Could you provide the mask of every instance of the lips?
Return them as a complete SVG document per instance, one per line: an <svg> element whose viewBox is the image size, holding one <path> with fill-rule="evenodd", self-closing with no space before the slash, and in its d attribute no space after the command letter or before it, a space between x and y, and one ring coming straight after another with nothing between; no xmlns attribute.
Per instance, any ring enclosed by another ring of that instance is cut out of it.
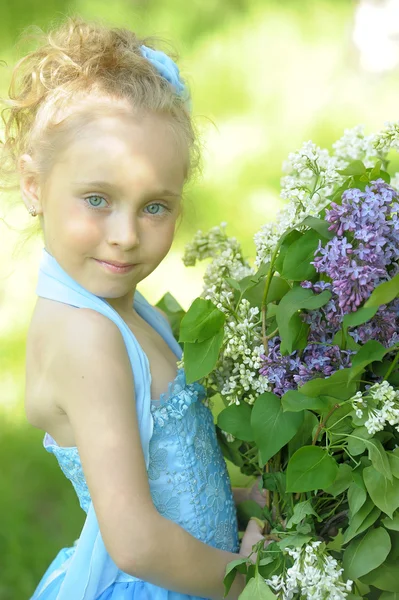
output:
<svg viewBox="0 0 399 600"><path fill-rule="evenodd" d="M113 266L120 267L128 267L135 266L135 263L124 263L113 261L107 261L99 259L95 259L106 264L109 264Z"/></svg>

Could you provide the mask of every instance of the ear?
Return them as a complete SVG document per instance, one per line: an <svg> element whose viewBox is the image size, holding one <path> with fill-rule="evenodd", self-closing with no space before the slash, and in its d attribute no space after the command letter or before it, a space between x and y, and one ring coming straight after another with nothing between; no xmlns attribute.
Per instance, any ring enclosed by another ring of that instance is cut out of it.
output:
<svg viewBox="0 0 399 600"><path fill-rule="evenodd" d="M18 161L18 165L20 176L20 188L23 201L28 210L32 205L36 210L36 214L42 214L43 211L40 199L40 190L37 176L33 170L33 160L31 156L27 154L23 154Z"/></svg>

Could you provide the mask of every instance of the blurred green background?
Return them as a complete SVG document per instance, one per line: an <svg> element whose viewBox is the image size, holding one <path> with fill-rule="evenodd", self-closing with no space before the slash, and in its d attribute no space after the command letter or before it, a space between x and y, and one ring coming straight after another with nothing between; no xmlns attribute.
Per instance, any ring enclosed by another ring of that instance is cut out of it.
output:
<svg viewBox="0 0 399 600"><path fill-rule="evenodd" d="M200 291L203 268L184 268L181 259L184 245L198 229L205 230L226 220L229 233L241 239L246 256L254 258L253 235L263 223L273 219L280 206L279 185L282 161L308 138L326 148L348 128L364 122L367 132L379 130L387 120L397 120L397 42L385 46L374 15L366 24L365 12L359 13L359 3L348 0L183 0L78 0L69 3L61 0L2 0L0 11L0 58L8 64L0 66L0 94L7 93L11 67L19 55L14 45L25 27L33 24L44 28L64 14L78 14L87 18L99 18L113 25L130 27L141 34L156 34L170 39L181 56L180 69L191 85L195 118L200 131L204 152L204 175L187 188L186 215L169 256L139 288L154 304L168 290L187 308ZM72 488L59 469L55 459L42 448L43 433L26 424L23 404L25 335L35 301L35 287L42 242L35 238L20 249L21 231L30 220L17 195L11 196L0 195L0 600L27 600L50 562L61 547L71 545L78 536L84 520ZM245 484L244 479L229 465L234 484ZM386 23L394 20L386 15Z"/></svg>

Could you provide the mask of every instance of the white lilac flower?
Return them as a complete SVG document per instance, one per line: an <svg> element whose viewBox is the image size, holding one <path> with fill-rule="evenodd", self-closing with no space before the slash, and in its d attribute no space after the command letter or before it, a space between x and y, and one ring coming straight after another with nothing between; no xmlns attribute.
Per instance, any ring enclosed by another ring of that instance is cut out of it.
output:
<svg viewBox="0 0 399 600"><path fill-rule="evenodd" d="M293 565L283 574L279 576L274 575L271 579L265 579L266 583L276 592L278 600L292 600L299 597L304 600L344 600L351 591L353 583L351 580L343 581L342 576L343 568L338 568L338 562L325 551L324 543L321 547L321 542L313 542L298 549L286 549L287 553L294 559Z"/></svg>
<svg viewBox="0 0 399 600"><path fill-rule="evenodd" d="M299 151L289 154L288 160L284 163L283 168L287 175L282 178L281 182L282 186L281 197L288 202L278 214L276 222L264 225L254 236L256 251L256 263L258 267L269 260L281 237L288 230L298 225L308 216L318 216L328 203L329 198L336 188L343 180L343 176L338 173L337 169L340 163L337 157L330 156L328 150L320 148L310 141L305 143Z"/></svg>
<svg viewBox="0 0 399 600"><path fill-rule="evenodd" d="M392 148L399 151L399 122L387 122L384 129L380 133L376 135L374 144L377 151L380 152L387 153Z"/></svg>
<svg viewBox="0 0 399 600"><path fill-rule="evenodd" d="M399 191L399 172L396 172L393 176L390 181L390 186L394 188L395 190Z"/></svg>
<svg viewBox="0 0 399 600"><path fill-rule="evenodd" d="M262 335L259 308L251 306L248 300L243 299L235 307L234 292L225 278L231 278L237 281L255 273L243 257L240 245L234 237L228 237L225 232L226 223L222 223L219 227L214 227L206 234L200 231L195 236L193 242L187 245L183 261L188 265L195 265L196 261L208 258L213 258L204 275L204 286L201 294L206 300L210 300L222 312L226 315L223 344L217 365L207 378L207 384L217 390L224 398L228 405L245 401L253 405L258 395L270 389L267 377L258 376L261 363L260 355L264 352L264 346L260 344ZM178 365L183 366L184 358ZM227 440L232 441L230 436Z"/></svg>
<svg viewBox="0 0 399 600"><path fill-rule="evenodd" d="M355 396L351 398L351 402L356 414L360 419L363 415L364 411L367 411L367 419L365 423L368 432L372 435L379 431L383 430L386 424L396 425L396 430L399 431L399 391L396 391L387 381L383 381L372 386L362 394L362 392L357 392Z"/></svg>
<svg viewBox="0 0 399 600"><path fill-rule="evenodd" d="M376 136L373 134L366 136L364 133L364 125L358 125L353 128L344 130L344 135L338 141L333 144L334 154L338 161L338 168L343 169L351 162L355 160L361 160L367 168L373 167L376 161L380 156L375 147Z"/></svg>
<svg viewBox="0 0 399 600"><path fill-rule="evenodd" d="M261 363L260 355L264 352L264 345L260 344L261 336L261 324L259 316L259 309L251 306L247 299L243 299L236 308L235 315L231 314L226 321L223 346L221 356L215 370L212 374L212 382L229 405L238 404L243 400L250 404L254 403L259 394L270 390L268 378L258 376Z"/></svg>
<svg viewBox="0 0 399 600"><path fill-rule="evenodd" d="M226 223L221 223L221 225L214 227L205 235L201 230L196 233L192 242L186 245L183 261L186 266L194 266L199 261L209 258L213 259L207 267L204 277L204 284L201 296L212 301L218 309L228 314L232 308L231 302L234 296L231 286L226 281L227 277L238 280L255 273L243 256L240 244L235 237L228 237L225 231Z"/></svg>

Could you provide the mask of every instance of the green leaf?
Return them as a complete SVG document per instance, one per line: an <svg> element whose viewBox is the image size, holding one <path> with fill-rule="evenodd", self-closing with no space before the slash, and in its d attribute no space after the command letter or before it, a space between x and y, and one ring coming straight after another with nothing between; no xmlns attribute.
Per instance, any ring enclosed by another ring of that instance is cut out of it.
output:
<svg viewBox="0 0 399 600"><path fill-rule="evenodd" d="M342 551L343 539L342 529L339 529L337 535L330 540L327 544L326 547L327 549L333 551L340 552Z"/></svg>
<svg viewBox="0 0 399 600"><path fill-rule="evenodd" d="M281 277L276 275L272 277L266 300L266 304L274 302L279 302L284 295L290 290L289 284ZM266 277L265 277L252 286L248 285L243 294L243 298L248 300L252 306L260 307L262 303L265 285ZM240 286L247 279L253 278L253 276L249 276L240 281ZM268 309L268 317L270 313Z"/></svg>
<svg viewBox="0 0 399 600"><path fill-rule="evenodd" d="M223 456L235 465L241 468L244 464L243 459L239 451L239 447L242 445L242 441L236 439L231 442L227 442L226 438L224 434L222 434L221 430L216 424L215 426L217 437L218 444L222 451Z"/></svg>
<svg viewBox="0 0 399 600"><path fill-rule="evenodd" d="M218 310L210 300L205 300L201 298L196 298L181 322L179 342L202 342L211 338L218 334L223 328L226 318L225 314Z"/></svg>
<svg viewBox="0 0 399 600"><path fill-rule="evenodd" d="M165 311L167 314L172 313L178 313L184 311L184 310L181 306L173 296L173 295L168 292L166 292L162 298L157 302L156 306Z"/></svg>
<svg viewBox="0 0 399 600"><path fill-rule="evenodd" d="M323 398L307 396L303 394L296 390L289 390L282 396L281 400L284 411L298 412L306 409L315 410L324 410L329 407L329 401Z"/></svg>
<svg viewBox="0 0 399 600"><path fill-rule="evenodd" d="M348 450L351 455L354 456L361 454L366 450L366 445L365 440L371 438L373 434L370 434L365 426L361 426L355 428L351 436L348 436L347 440L348 444Z"/></svg>
<svg viewBox="0 0 399 600"><path fill-rule="evenodd" d="M386 282L382 283L376 287L369 298L366 302L364 306L367 308L372 307L378 307L383 304L387 304L398 296L399 292L399 273L390 280Z"/></svg>
<svg viewBox="0 0 399 600"><path fill-rule="evenodd" d="M295 340L298 334L298 324L301 324L301 319L297 313L301 309L306 309L311 310L319 308L327 303L331 296L331 294L328 290L324 290L321 294L315 295L311 290L298 286L291 289L281 300L277 308L276 317L281 343L282 353L290 353L294 350ZM291 320L294 320L295 327L292 327Z"/></svg>
<svg viewBox="0 0 399 600"><path fill-rule="evenodd" d="M348 492L348 502L350 511L353 516L357 514L366 501L367 497L367 493L363 487L359 487L354 481L349 487Z"/></svg>
<svg viewBox="0 0 399 600"><path fill-rule="evenodd" d="M367 170L369 173L369 179L370 181L374 181L380 177L380 174L382 163L379 159L372 168Z"/></svg>
<svg viewBox="0 0 399 600"><path fill-rule="evenodd" d="M291 289L287 281L281 277L274 275L271 280L270 285L267 296L266 301L267 304L273 302L279 302L284 295Z"/></svg>
<svg viewBox="0 0 399 600"><path fill-rule="evenodd" d="M391 561L382 564L376 569L367 574L362 580L369 585L372 585L378 589L393 593L394 596L399 591L399 587L398 566L397 561ZM380 599L385 595L383 594Z"/></svg>
<svg viewBox="0 0 399 600"><path fill-rule="evenodd" d="M388 459L392 474L395 478L399 478L399 448L397 448L392 452L387 452Z"/></svg>
<svg viewBox="0 0 399 600"><path fill-rule="evenodd" d="M390 184L391 178L390 174L386 171L385 170L381 170L380 174L380 178L382 178L386 183Z"/></svg>
<svg viewBox="0 0 399 600"><path fill-rule="evenodd" d="M330 223L322 219L316 218L317 217L308 216L303 220L301 224L309 227L317 232L323 239L329 240L333 238L335 234L328 229L331 225Z"/></svg>
<svg viewBox="0 0 399 600"><path fill-rule="evenodd" d="M355 312L345 315L343 321L343 326L345 330L351 327L356 327L370 320L374 316L378 309L378 305L377 307L372 307L366 308L362 307Z"/></svg>
<svg viewBox="0 0 399 600"><path fill-rule="evenodd" d="M329 455L325 449L317 446L305 446L297 451L289 461L287 469L287 492L305 492L319 489L323 489L333 483L336 477L338 470L337 462Z"/></svg>
<svg viewBox="0 0 399 600"><path fill-rule="evenodd" d="M226 277L225 280L232 288L240 292L242 291L241 288L240 283L236 280L230 277ZM249 276L250 279L253 276Z"/></svg>
<svg viewBox="0 0 399 600"><path fill-rule="evenodd" d="M218 359L224 336L224 331L222 330L215 335L213 337L202 342L194 343L185 342L184 347L184 359L186 375L186 380L188 384L192 383L209 374L214 368Z"/></svg>
<svg viewBox="0 0 399 600"><path fill-rule="evenodd" d="M333 344L337 345L342 349L346 349L353 350L356 352L361 348L360 344L356 343L351 335L343 334L343 330L339 329L336 333L333 338Z"/></svg>
<svg viewBox="0 0 399 600"><path fill-rule="evenodd" d="M248 583L243 591L238 598L238 600L277 600L275 595L270 588L266 583L264 579L259 573L255 573L255 575Z"/></svg>
<svg viewBox="0 0 399 600"><path fill-rule="evenodd" d="M367 490L367 491L375 505L392 519L394 511L399 507L399 480L395 478L391 481L385 478L382 474L375 470L373 466L368 466L363 471L363 477Z"/></svg>
<svg viewBox="0 0 399 600"><path fill-rule="evenodd" d="M333 483L328 487L323 489L325 492L335 497L336 497L343 493L351 485L352 479L352 469L347 463L343 463L339 465L337 475Z"/></svg>
<svg viewBox="0 0 399 600"><path fill-rule="evenodd" d="M248 559L244 557L240 559L234 560L230 562L226 565L226 569L225 574L224 581L225 597L228 593L235 578L237 570L245 575L247 569L246 564Z"/></svg>
<svg viewBox="0 0 399 600"><path fill-rule="evenodd" d="M384 592L379 598L379 600L399 600L399 592Z"/></svg>
<svg viewBox="0 0 399 600"><path fill-rule="evenodd" d="M334 373L331 377L325 378L319 378L311 380L299 388L300 393L311 397L322 396L330 396L342 400L346 400L352 397L356 391L356 384L352 382L349 382L350 369L340 369Z"/></svg>
<svg viewBox="0 0 399 600"><path fill-rule="evenodd" d="M368 340L361 348L352 358L352 366L350 370L351 372L349 379L349 381L355 378L358 374L362 372L366 366L375 361L381 361L384 357L386 353L386 348L381 344L375 340Z"/></svg>
<svg viewBox="0 0 399 600"><path fill-rule="evenodd" d="M233 404L227 407L219 413L217 420L217 425L223 430L233 435L241 440L250 442L254 440L254 434L251 425L251 416L252 408L247 403L243 401L239 405Z"/></svg>
<svg viewBox="0 0 399 600"><path fill-rule="evenodd" d="M387 454L380 441L375 438L371 438L373 439L365 440L365 444L368 450L369 457L375 469L380 473L386 478L392 482L392 474Z"/></svg>
<svg viewBox="0 0 399 600"><path fill-rule="evenodd" d="M362 161L358 160L353 160L355 161L350 162L348 166L344 169L336 171L341 175L348 176L358 176L362 175L366 173L366 168Z"/></svg>
<svg viewBox="0 0 399 600"><path fill-rule="evenodd" d="M374 524L381 515L381 511L378 507L374 506L373 502L368 498L366 502L360 510L358 514L355 515L351 518L349 527L346 530L344 534L344 539L343 543L346 544L355 537L367 530Z"/></svg>
<svg viewBox="0 0 399 600"><path fill-rule="evenodd" d="M312 539L312 535L306 535L299 533L293 534L295 535L285 537L279 542L277 544L283 551L287 547L300 547L308 543Z"/></svg>
<svg viewBox="0 0 399 600"><path fill-rule="evenodd" d="M178 339L179 335L181 321L185 314L185 311L171 294L168 291L158 302L156 306L165 312L168 318L175 338Z"/></svg>
<svg viewBox="0 0 399 600"><path fill-rule="evenodd" d="M271 393L267 392L258 397L253 406L251 417L251 423L255 441L258 446L262 463L264 464L277 452L286 444L290 441L297 432L303 421L303 413L283 412L280 398Z"/></svg>
<svg viewBox="0 0 399 600"><path fill-rule="evenodd" d="M288 445L289 456L291 457L297 450L303 446L307 445L311 441L313 437L313 433L317 428L319 423L317 417L311 412L307 410L303 410L304 420L296 435L291 439Z"/></svg>
<svg viewBox="0 0 399 600"><path fill-rule="evenodd" d="M281 272L285 256L289 246L302 236L302 233L296 230L293 230L286 235L281 243L279 253L277 258L275 262L275 268L277 272Z"/></svg>
<svg viewBox="0 0 399 600"><path fill-rule="evenodd" d="M395 516L394 514L392 518L386 518L382 519L382 522L384 526L388 529L399 532L399 514L398 512Z"/></svg>
<svg viewBox="0 0 399 600"><path fill-rule="evenodd" d="M294 510L293 514L287 523L286 528L291 529L294 525L298 524L308 515L313 515L318 518L317 514L313 508L309 500L298 503L294 506Z"/></svg>
<svg viewBox="0 0 399 600"><path fill-rule="evenodd" d="M318 232L311 229L307 231L304 235L294 242L287 250L284 260L281 275L286 279L294 281L301 281L311 279L315 276L316 272L315 268L311 263L314 259L314 255L320 240L320 236Z"/></svg>
<svg viewBox="0 0 399 600"><path fill-rule="evenodd" d="M384 562L388 555L391 548L391 541L389 535L386 530L380 527L369 531L360 539L353 540L344 553L343 558L344 573L346 578L354 580L359 578L380 566Z"/></svg>

